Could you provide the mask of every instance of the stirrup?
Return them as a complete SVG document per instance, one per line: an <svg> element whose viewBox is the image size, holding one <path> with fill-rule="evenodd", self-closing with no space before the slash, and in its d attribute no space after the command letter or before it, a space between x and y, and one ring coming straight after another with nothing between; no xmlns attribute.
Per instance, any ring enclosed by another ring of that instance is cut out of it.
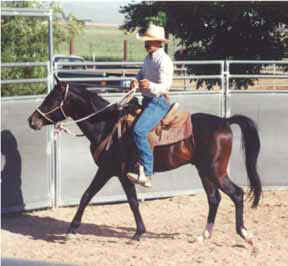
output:
<svg viewBox="0 0 288 266"><path fill-rule="evenodd" d="M142 186L146 188L150 188L152 187L151 178L152 177L144 177L147 179L143 180L143 178L141 181L141 176L134 173L127 173L127 176L130 181L134 183Z"/></svg>
<svg viewBox="0 0 288 266"><path fill-rule="evenodd" d="M133 173L131 172L127 173L127 175L128 179L134 183L138 184L147 188L151 188L152 186L151 182L151 178L150 176L146 176L144 172L144 167L141 165L139 165L139 174Z"/></svg>

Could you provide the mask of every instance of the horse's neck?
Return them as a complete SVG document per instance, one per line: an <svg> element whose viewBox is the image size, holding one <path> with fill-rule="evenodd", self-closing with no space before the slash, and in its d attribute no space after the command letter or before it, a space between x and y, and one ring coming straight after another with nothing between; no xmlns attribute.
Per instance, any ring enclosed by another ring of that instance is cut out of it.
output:
<svg viewBox="0 0 288 266"><path fill-rule="evenodd" d="M91 143L96 145L100 144L101 140L106 137L106 135L110 132L112 127L113 127L114 122L110 120L105 121L107 120L96 121L98 120L94 118L96 117L93 117L86 120L76 123L84 135L88 138ZM84 117L82 116L77 115L73 117L74 120L78 120ZM89 109L88 115L93 113L96 111L91 109L90 111Z"/></svg>
<svg viewBox="0 0 288 266"><path fill-rule="evenodd" d="M106 124L105 122L97 123L99 124L92 123L88 121L85 121L81 122L76 123L84 135L88 138L91 143L96 144L96 145L100 143L103 138L105 130Z"/></svg>

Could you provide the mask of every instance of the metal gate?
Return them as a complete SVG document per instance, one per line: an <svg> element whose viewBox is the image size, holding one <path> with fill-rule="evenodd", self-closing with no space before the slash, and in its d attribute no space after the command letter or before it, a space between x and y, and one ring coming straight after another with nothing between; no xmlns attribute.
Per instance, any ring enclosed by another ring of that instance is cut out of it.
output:
<svg viewBox="0 0 288 266"><path fill-rule="evenodd" d="M1 194L1 212L3 213L47 207L52 207L54 204L54 182L55 178L54 171L54 159L53 142L50 136L53 128L46 128L42 134L34 134L29 128L27 122L27 118L39 103L43 100L44 96L30 96L28 97L6 97L1 100ZM46 17L48 21L49 40L47 44L49 61L45 62L7 63L1 63L1 68L26 67L46 67L46 77L41 79L1 80L1 84L43 83L47 84L48 92L51 88L52 80L52 53L53 49L52 28L52 12L48 10L22 9L5 8L1 10L1 16L21 16Z"/></svg>

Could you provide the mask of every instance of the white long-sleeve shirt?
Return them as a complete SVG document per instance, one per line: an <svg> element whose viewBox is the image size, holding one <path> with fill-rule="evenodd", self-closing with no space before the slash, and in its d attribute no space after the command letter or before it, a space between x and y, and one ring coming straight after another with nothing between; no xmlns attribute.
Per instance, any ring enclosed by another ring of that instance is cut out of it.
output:
<svg viewBox="0 0 288 266"><path fill-rule="evenodd" d="M172 84L174 68L173 63L169 56L165 52L163 48L160 48L151 55L149 54L144 58L144 63L141 68L136 77L137 81L138 80L146 79L150 81L150 92L145 92L141 94L144 96L150 97L163 95L167 94Z"/></svg>

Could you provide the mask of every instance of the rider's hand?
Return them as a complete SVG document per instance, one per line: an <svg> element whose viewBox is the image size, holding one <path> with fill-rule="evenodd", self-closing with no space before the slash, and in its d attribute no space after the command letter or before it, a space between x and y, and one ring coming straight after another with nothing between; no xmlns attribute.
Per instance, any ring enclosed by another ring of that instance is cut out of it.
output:
<svg viewBox="0 0 288 266"><path fill-rule="evenodd" d="M141 80L139 82L139 87L141 92L149 92L150 90L150 84L149 80L145 79Z"/></svg>
<svg viewBox="0 0 288 266"><path fill-rule="evenodd" d="M132 80L130 84L130 89L138 88L139 87L139 83L138 80Z"/></svg>

